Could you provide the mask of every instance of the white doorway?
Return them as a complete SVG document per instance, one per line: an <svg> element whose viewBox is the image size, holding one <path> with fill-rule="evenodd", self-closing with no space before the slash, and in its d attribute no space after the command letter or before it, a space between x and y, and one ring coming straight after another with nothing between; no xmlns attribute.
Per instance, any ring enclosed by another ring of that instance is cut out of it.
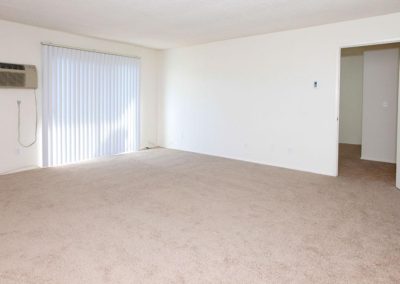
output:
<svg viewBox="0 0 400 284"><path fill-rule="evenodd" d="M399 70L400 44L396 43L345 48L341 49L340 89L340 104L338 146L338 172L339 176L353 175L367 179L381 179L394 185L396 180L397 146L398 110Z"/></svg>

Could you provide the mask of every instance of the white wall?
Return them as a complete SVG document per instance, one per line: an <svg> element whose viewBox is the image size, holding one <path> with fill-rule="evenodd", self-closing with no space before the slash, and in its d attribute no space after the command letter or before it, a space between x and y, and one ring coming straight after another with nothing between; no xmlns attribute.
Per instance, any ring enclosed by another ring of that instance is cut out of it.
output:
<svg viewBox="0 0 400 284"><path fill-rule="evenodd" d="M362 135L362 111L363 89L363 55L356 55L342 56L341 61L341 76L340 83L341 81L340 98L340 126L339 139L340 143L361 145Z"/></svg>
<svg viewBox="0 0 400 284"><path fill-rule="evenodd" d="M135 56L141 57L141 147L154 145L157 141L157 92L159 51L135 46L81 36L4 21L0 21L0 62L6 62L37 65L39 73L39 87L38 91L39 101L39 108L41 109L41 42L51 42L59 44ZM22 100L23 113L22 118L22 136L25 142L33 138L34 107L32 90L10 90L0 89L0 173L12 170L36 166L41 164L41 134L38 142L34 147L27 149L19 148L17 141L17 99Z"/></svg>
<svg viewBox="0 0 400 284"><path fill-rule="evenodd" d="M394 163L396 162L397 112L399 64L399 49L386 49L388 50L366 51L364 54L364 79L363 108L362 133L362 152L361 157L362 159Z"/></svg>
<svg viewBox="0 0 400 284"><path fill-rule="evenodd" d="M167 147L221 156L331 175L337 175L338 141L339 83L340 47L387 41L400 41L400 13L384 16L258 36L223 41L207 44L164 51L163 74L160 96L159 142ZM313 80L319 80L319 89L313 89Z"/></svg>

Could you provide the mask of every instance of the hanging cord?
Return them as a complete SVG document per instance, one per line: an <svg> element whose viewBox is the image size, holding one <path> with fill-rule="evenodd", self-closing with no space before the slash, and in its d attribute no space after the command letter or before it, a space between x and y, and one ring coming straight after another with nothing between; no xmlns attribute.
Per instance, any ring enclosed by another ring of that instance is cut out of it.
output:
<svg viewBox="0 0 400 284"><path fill-rule="evenodd" d="M26 145L21 142L20 127L21 129L21 120L20 116L21 112L21 101L19 100L17 101L18 111L18 142L20 146L27 148L32 146L36 143L37 139L38 120L38 113L37 100L36 89L34 89L35 107L35 132L34 141L31 143Z"/></svg>

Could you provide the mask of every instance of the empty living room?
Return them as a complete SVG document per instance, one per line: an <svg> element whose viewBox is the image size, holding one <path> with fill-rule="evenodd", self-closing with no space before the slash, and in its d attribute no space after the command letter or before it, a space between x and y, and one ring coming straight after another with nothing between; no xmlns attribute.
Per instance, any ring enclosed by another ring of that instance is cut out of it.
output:
<svg viewBox="0 0 400 284"><path fill-rule="evenodd" d="M38 284L237 283L400 283L400 166L400 71L400 0L233 0L227 1L195 0L0 0L0 227L0 284Z"/></svg>

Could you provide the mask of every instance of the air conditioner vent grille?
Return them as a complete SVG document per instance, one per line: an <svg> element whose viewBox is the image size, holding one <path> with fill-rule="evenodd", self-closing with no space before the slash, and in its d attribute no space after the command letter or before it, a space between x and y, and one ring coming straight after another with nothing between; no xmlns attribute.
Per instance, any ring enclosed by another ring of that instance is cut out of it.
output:
<svg viewBox="0 0 400 284"><path fill-rule="evenodd" d="M25 66L24 65L16 64L4 63L0 63L0 67L1 69L18 70L25 70Z"/></svg>
<svg viewBox="0 0 400 284"><path fill-rule="evenodd" d="M0 72L0 84L1 86L12 87L24 87L25 85L25 73L20 73L4 72Z"/></svg>

